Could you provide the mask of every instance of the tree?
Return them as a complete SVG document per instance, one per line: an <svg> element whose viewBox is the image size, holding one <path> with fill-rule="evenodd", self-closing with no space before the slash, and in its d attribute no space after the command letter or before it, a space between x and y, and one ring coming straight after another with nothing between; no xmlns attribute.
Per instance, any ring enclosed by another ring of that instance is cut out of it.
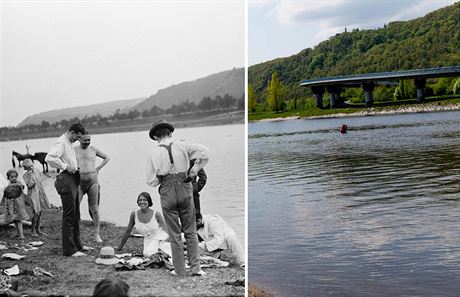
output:
<svg viewBox="0 0 460 297"><path fill-rule="evenodd" d="M278 112L282 110L285 105L284 101L285 99L286 92L287 90L285 86L278 78L278 75L275 71L273 74L272 72L272 77L268 85L267 95L269 106L272 111Z"/></svg>
<svg viewBox="0 0 460 297"><path fill-rule="evenodd" d="M253 88L251 84L248 84L248 111L250 111L253 115L256 109L256 99Z"/></svg>

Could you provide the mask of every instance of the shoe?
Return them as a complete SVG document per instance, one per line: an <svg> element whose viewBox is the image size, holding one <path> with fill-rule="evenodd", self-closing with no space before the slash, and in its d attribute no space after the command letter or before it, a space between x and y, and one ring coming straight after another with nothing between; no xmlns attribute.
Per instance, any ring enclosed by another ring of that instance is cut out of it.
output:
<svg viewBox="0 0 460 297"><path fill-rule="evenodd" d="M170 271L171 275L176 276L177 276L177 272L176 274L175 270L172 270Z"/></svg>
<svg viewBox="0 0 460 297"><path fill-rule="evenodd" d="M79 251L75 252L75 253L70 256L72 257L77 257L86 256L88 255Z"/></svg>
<svg viewBox="0 0 460 297"><path fill-rule="evenodd" d="M200 270L198 272L194 273L192 273L192 276L205 276L206 274L204 271Z"/></svg>

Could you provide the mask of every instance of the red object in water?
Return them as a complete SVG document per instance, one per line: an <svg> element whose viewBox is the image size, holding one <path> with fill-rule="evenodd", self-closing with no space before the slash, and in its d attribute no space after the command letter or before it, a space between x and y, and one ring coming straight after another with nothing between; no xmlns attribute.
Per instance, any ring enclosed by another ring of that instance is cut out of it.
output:
<svg viewBox="0 0 460 297"><path fill-rule="evenodd" d="M343 124L340 129L340 133L344 134L347 133L347 127L349 127L345 124Z"/></svg>

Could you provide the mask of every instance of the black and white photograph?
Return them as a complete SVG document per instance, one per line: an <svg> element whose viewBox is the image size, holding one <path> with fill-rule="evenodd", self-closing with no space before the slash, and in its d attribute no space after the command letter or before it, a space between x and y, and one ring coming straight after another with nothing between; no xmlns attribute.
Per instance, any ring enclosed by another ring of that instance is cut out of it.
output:
<svg viewBox="0 0 460 297"><path fill-rule="evenodd" d="M245 94L245 1L81 1L65 0L61 1L0 1L0 59L1 77L0 118L0 278L0 296L244 296L246 263L245 208L246 163Z"/></svg>

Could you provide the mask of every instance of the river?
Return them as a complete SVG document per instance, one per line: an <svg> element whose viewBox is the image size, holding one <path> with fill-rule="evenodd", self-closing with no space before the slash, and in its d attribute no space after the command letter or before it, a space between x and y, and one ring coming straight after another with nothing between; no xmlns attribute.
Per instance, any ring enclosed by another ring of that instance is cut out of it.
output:
<svg viewBox="0 0 460 297"><path fill-rule="evenodd" d="M173 135L173 140L184 140L204 144L210 149L210 161L205 168L208 178L207 183L201 193L201 203L202 213L215 213L223 217L234 229L240 241L244 244L245 232L245 125L238 124L220 126L189 128L177 128ZM121 225L127 225L131 211L137 209L136 199L138 194L143 191L149 192L152 196L155 210L161 210L158 190L148 186L145 182L145 165L148 151L154 142L148 137L148 131L137 132L106 134L97 134L92 136L92 144L103 152L109 155L112 160L100 171L99 178L101 186L101 196L100 209L101 219ZM6 142L0 142L0 172L6 176L6 171L11 168L11 151L14 150L22 154L26 152L25 144L30 147L30 152L47 152L57 138L38 139ZM62 205L53 185L56 173L52 168L51 173L45 176L45 185L50 202L58 206ZM82 219L90 219L88 212L86 196L81 205L81 211ZM35 165L36 170L41 170L41 166L37 161ZM19 169L20 180L22 181L23 169ZM46 233L46 222L44 222L44 230ZM104 240L104 234L100 235Z"/></svg>
<svg viewBox="0 0 460 297"><path fill-rule="evenodd" d="M460 112L426 113L380 116L250 123L248 129L248 180L249 281L279 296L458 296L460 289L460 235L459 231L460 213ZM348 134L339 134L339 126L348 124Z"/></svg>

